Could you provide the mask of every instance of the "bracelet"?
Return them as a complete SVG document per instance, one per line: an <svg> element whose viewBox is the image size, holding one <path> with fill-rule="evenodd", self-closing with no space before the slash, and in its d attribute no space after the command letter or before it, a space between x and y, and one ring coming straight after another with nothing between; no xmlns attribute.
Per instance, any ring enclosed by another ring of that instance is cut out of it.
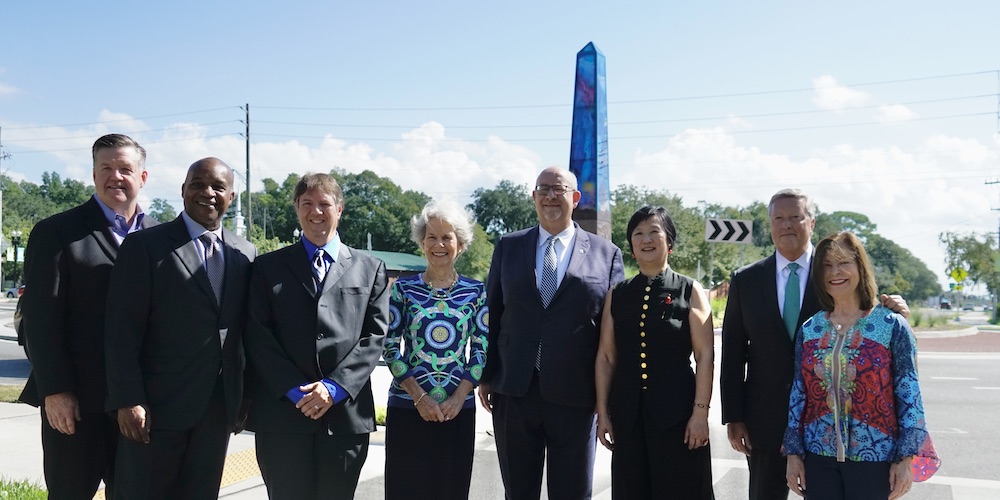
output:
<svg viewBox="0 0 1000 500"><path fill-rule="evenodd" d="M703 404L695 402L694 405L694 407L704 409L709 409L711 405L707 404Z"/></svg>
<svg viewBox="0 0 1000 500"><path fill-rule="evenodd" d="M427 392L423 392L421 396L414 402L414 407L418 406L422 399L428 395L428 393Z"/></svg>

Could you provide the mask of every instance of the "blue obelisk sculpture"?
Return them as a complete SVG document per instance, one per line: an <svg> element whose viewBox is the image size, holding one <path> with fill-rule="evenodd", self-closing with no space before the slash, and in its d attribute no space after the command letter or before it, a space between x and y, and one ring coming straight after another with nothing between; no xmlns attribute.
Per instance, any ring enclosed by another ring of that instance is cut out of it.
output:
<svg viewBox="0 0 1000 500"><path fill-rule="evenodd" d="M571 146L569 169L578 177L581 199L573 215L574 220L584 229L607 239L611 238L610 192L609 178L605 55L590 41L577 55Z"/></svg>

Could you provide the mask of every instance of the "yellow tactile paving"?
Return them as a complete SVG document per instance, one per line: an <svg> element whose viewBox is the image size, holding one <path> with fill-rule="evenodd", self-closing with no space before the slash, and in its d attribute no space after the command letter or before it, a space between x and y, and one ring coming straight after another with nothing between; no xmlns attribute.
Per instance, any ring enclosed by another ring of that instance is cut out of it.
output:
<svg viewBox="0 0 1000 500"><path fill-rule="evenodd" d="M255 448L251 448L239 452L227 455L220 487L225 487L243 480L260 475L260 470L256 459ZM100 489L92 500L105 500L105 494L104 489Z"/></svg>

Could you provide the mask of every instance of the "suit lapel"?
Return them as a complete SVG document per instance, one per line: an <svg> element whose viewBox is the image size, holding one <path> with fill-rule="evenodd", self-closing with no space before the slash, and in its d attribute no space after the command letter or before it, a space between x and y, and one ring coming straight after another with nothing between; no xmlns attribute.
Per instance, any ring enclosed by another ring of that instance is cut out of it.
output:
<svg viewBox="0 0 1000 500"><path fill-rule="evenodd" d="M174 253L201 288L204 293L212 299L212 303L218 307L218 303L202 261L202 257L193 241L181 216L178 216L171 224L168 234L174 243Z"/></svg>
<svg viewBox="0 0 1000 500"><path fill-rule="evenodd" d="M350 249L342 243L340 247L339 255L337 261L332 263L324 281L322 293L326 293L346 272L348 268L352 265L352 257Z"/></svg>
<svg viewBox="0 0 1000 500"><path fill-rule="evenodd" d="M109 258L112 262L116 260L118 248L117 240L110 233L111 229L97 201L92 198L86 204L85 222L92 231L91 235L100 248Z"/></svg>
<svg viewBox="0 0 1000 500"><path fill-rule="evenodd" d="M589 233L581 228L574 222L576 229L573 246L567 249L568 254L564 258L569 259L567 269L561 283L553 297L554 302L565 287L570 276L580 276L582 273L582 267L590 248L590 237Z"/></svg>
<svg viewBox="0 0 1000 500"><path fill-rule="evenodd" d="M530 274L530 287L533 291L534 296L541 305L541 298L537 283L536 266L537 248L539 244L540 233L539 226L536 226L526 233L522 240L524 245L523 252L523 256L525 264L525 268Z"/></svg>
<svg viewBox="0 0 1000 500"><path fill-rule="evenodd" d="M286 264L290 270L298 279L311 296L315 297L317 294L314 284L310 258L306 253L304 244L299 242L289 249L287 255Z"/></svg>

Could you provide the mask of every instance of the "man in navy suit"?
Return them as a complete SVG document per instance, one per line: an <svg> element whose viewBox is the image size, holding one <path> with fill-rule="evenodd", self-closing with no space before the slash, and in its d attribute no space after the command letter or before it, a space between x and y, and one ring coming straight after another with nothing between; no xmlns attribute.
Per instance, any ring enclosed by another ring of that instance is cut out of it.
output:
<svg viewBox="0 0 1000 500"><path fill-rule="evenodd" d="M791 383L799 361L794 358L794 336L799 327L820 309L813 282L809 280L813 250L811 239L815 225L815 207L807 195L798 189L785 189L774 194L768 204L771 234L775 249L774 254L738 270L733 273L722 331L722 363L720 379L723 422L727 424L728 437L732 447L747 456L750 473L749 500L786 500L789 490L785 480L786 460L780 449L787 421ZM906 316L910 313L905 302L899 295L881 295L882 304ZM787 286L793 272L797 277L799 295L786 298ZM789 319L790 329L782 317L790 315L795 317ZM798 305L798 315L791 312Z"/></svg>
<svg viewBox="0 0 1000 500"><path fill-rule="evenodd" d="M624 279L621 250L612 243L582 230L572 219L572 212L580 200L575 174L555 166L541 171L532 195L540 225L503 236L496 245L487 282L487 299L490 310L489 353L479 389L480 404L492 412L501 471L507 498L522 499L540 498L543 465L547 459L548 497L552 499L591 498L596 437L594 368L604 298L611 285Z"/></svg>

